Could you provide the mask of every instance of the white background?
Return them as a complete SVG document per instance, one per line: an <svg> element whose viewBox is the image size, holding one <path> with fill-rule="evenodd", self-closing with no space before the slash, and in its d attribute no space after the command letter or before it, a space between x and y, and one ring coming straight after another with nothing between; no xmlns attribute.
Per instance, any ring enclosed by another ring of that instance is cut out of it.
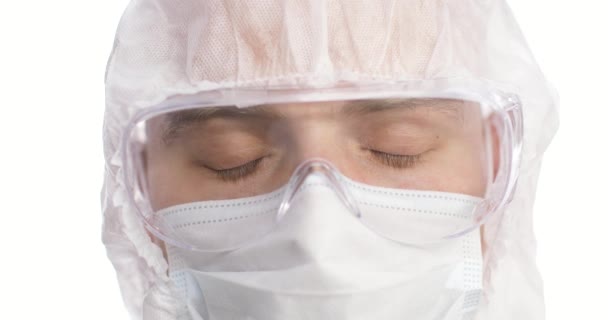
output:
<svg viewBox="0 0 608 320"><path fill-rule="evenodd" d="M100 239L101 219L99 194L102 182L103 163L101 133L104 102L103 77L117 22L127 1L1 1L0 8L0 209L0 319L127 319L113 270ZM542 68L561 94L561 127L546 155L538 190L535 221L538 241L538 262L545 281L547 319L608 319L607 297L608 279L608 168L608 63L608 22L604 1L590 0L569 1L529 0L513 0L511 4Z"/></svg>

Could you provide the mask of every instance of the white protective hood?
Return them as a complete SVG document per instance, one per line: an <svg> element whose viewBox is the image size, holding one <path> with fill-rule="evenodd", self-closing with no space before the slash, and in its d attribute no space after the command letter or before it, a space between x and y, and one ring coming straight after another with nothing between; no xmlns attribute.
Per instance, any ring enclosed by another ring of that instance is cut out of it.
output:
<svg viewBox="0 0 608 320"><path fill-rule="evenodd" d="M349 83L404 81L446 78L472 79L492 83L519 95L523 105L524 125L523 155L516 193L503 215L493 215L484 228L485 250L485 296L476 319L544 319L542 284L535 262L535 242L532 226L532 211L541 158L557 127L556 99L538 67L508 7L503 0L404 0L352 1L348 0L238 1L204 0L132 0L121 19L106 76L106 109L104 127L106 171L102 200L104 218L103 239L110 259L116 269L124 300L133 318L142 319L142 304L146 296L159 306L172 305L168 287L167 264L159 247L152 242L128 197L123 180L120 150L121 136L126 124L136 112L159 103L171 96L225 88L269 88L284 86L307 88Z"/></svg>

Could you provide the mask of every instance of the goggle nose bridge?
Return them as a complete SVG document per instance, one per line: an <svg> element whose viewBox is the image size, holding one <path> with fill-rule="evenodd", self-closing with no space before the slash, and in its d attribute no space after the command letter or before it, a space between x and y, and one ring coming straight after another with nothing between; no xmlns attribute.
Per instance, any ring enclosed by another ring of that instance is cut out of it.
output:
<svg viewBox="0 0 608 320"><path fill-rule="evenodd" d="M295 170L288 182L276 218L277 222L283 218L289 209L292 201L308 177L312 175L322 177L333 189L335 193L343 203L355 217L360 218L361 214L353 196L345 186L338 169L332 165L329 161L322 158L311 158L300 164Z"/></svg>

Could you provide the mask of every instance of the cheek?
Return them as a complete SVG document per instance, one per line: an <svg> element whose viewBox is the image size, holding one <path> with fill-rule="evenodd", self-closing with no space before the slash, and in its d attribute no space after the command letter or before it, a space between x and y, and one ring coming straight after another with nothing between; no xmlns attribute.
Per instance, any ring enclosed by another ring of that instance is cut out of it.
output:
<svg viewBox="0 0 608 320"><path fill-rule="evenodd" d="M152 149L148 158L145 172L147 189L147 196L153 210L156 211L170 206L197 200L196 192L200 193L200 189L205 184L193 183L202 180L198 177L194 176L192 171L184 163L185 160L174 153L161 151Z"/></svg>
<svg viewBox="0 0 608 320"><path fill-rule="evenodd" d="M458 192L484 198L488 182L488 176L492 174L490 170L493 164L489 162L488 152L493 152L487 149L486 139L483 134L484 130L480 122L479 125L472 126L466 130L460 138L452 146L449 157L447 161L451 164L451 169L448 175Z"/></svg>
<svg viewBox="0 0 608 320"><path fill-rule="evenodd" d="M169 169L172 167L169 163L157 158L154 162L149 163L147 173L148 196L153 210L156 211L169 206L178 202L178 198L182 197L184 193L179 191L179 184L175 182L176 173L174 169Z"/></svg>
<svg viewBox="0 0 608 320"><path fill-rule="evenodd" d="M487 183L487 164L483 154L476 146L461 144L455 144L432 161L432 165L429 165L424 175L428 177L427 182L432 184L424 189L465 194L482 198L485 194Z"/></svg>

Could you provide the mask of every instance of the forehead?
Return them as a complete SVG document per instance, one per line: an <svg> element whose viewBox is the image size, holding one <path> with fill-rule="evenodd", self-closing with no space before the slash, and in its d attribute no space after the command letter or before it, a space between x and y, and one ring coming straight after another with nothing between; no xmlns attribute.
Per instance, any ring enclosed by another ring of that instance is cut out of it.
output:
<svg viewBox="0 0 608 320"><path fill-rule="evenodd" d="M170 141L186 128L199 127L215 120L230 120L230 123L242 126L253 126L260 127L260 123L266 123L284 121L318 121L331 120L335 123L342 121L356 120L366 123L383 123L388 124L404 120L425 122L446 125L462 125L465 118L479 118L479 104L471 101L437 98L419 99L390 99L339 101L286 103L278 104L264 104L241 108L234 106L193 107L160 115L149 120L147 127L148 133L161 134L162 138L166 142Z"/></svg>
<svg viewBox="0 0 608 320"><path fill-rule="evenodd" d="M413 113L417 111L429 114L441 114L456 117L460 116L473 106L479 106L474 102L451 99L384 99L380 100L361 100L349 101L305 102L278 104L265 104L242 108L238 108L234 106L202 107L195 107L184 110L169 113L164 115L167 125L177 125L208 120L215 118L263 118L267 119L298 118L314 116L341 116L345 117L360 116L368 116L385 112L404 112Z"/></svg>

